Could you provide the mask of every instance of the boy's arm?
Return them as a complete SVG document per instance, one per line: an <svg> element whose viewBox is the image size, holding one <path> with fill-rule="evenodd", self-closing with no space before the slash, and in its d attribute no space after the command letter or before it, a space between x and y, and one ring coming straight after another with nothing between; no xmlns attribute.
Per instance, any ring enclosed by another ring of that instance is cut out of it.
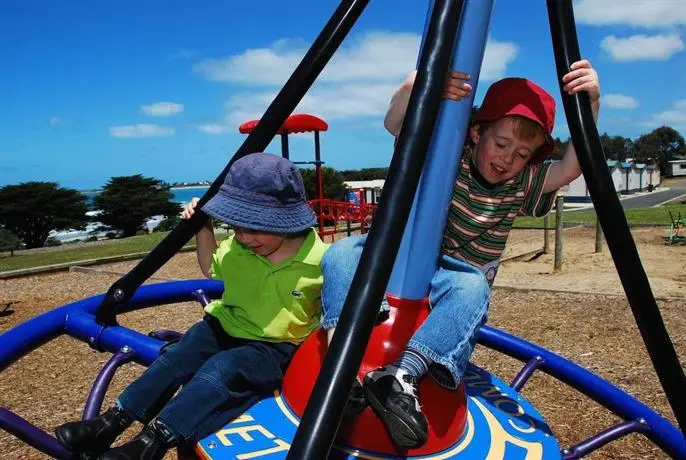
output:
<svg viewBox="0 0 686 460"><path fill-rule="evenodd" d="M408 106L412 88L415 80L417 71L413 70L406 78L395 92L392 97L389 107L384 120L384 125L387 130L396 137L399 135L400 129Z"/></svg>
<svg viewBox="0 0 686 460"><path fill-rule="evenodd" d="M212 261L213 255L218 246L214 234L214 229L212 219L208 219L196 235L196 253L199 265L202 272L205 277L212 279ZM181 219L190 219L193 215L199 199L194 197L185 207L181 215Z"/></svg>
<svg viewBox="0 0 686 460"><path fill-rule="evenodd" d="M412 88L416 78L417 71L413 70L406 78L393 95L387 112L384 121L384 125L388 131L396 137L399 135L408 106ZM445 87L443 96L448 99L458 101L470 95L472 87L467 81L471 78L469 75L462 72L453 70L449 76Z"/></svg>
<svg viewBox="0 0 686 460"><path fill-rule="evenodd" d="M208 219L204 226L198 232L196 235L196 252L199 265L202 272L205 277L212 279L212 272L211 268L213 255L218 247L214 233L212 219Z"/></svg>
<svg viewBox="0 0 686 460"><path fill-rule="evenodd" d="M564 89L570 95L583 91L587 91L590 99L593 117L594 121L597 122L600 105L600 92L597 72L592 67L590 63L586 60L581 60L572 64L571 71L563 77ZM547 193L555 191L564 186L569 184L581 174L581 170L573 144L570 141L562 159L550 166L543 188L543 192Z"/></svg>

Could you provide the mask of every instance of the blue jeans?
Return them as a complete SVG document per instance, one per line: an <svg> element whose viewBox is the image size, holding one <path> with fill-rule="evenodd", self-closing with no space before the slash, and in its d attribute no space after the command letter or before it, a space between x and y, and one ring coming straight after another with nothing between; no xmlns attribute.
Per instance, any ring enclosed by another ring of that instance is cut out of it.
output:
<svg viewBox="0 0 686 460"><path fill-rule="evenodd" d="M215 317L207 315L202 320L188 329L179 342L166 347L160 355L140 377L129 385L118 399L118 404L135 419L145 424L155 417L174 434L181 437L184 443L194 443L215 431L234 419L267 394L279 388L285 369L297 346L286 342L274 343L234 338L227 334ZM173 394L183 385L177 396Z"/></svg>
<svg viewBox="0 0 686 460"><path fill-rule="evenodd" d="M480 328L486 321L490 295L489 283L481 271L467 263L445 256L441 256L437 270L430 283L429 302L431 310L429 316L414 334L406 346L421 353L432 361L429 372L440 384L449 388L455 388L463 377L467 364L476 344L476 337ZM335 242L324 255L322 262L322 269L324 280L322 291L323 329L335 328L339 318L366 240L366 235L351 237Z"/></svg>

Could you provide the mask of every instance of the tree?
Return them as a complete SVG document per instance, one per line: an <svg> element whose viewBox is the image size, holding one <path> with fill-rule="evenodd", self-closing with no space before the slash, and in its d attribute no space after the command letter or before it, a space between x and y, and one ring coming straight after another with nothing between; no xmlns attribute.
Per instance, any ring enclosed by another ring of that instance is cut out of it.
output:
<svg viewBox="0 0 686 460"><path fill-rule="evenodd" d="M385 179L389 168L364 168L359 170L345 170L340 172L340 173L345 181L357 181L366 180Z"/></svg>
<svg viewBox="0 0 686 460"><path fill-rule="evenodd" d="M684 139L677 131L670 127L666 126L662 126L647 134L640 136L635 142L636 158L645 161L652 159L656 160L660 168L661 174L666 174L669 161L680 158L686 154L686 148Z"/></svg>
<svg viewBox="0 0 686 460"><path fill-rule="evenodd" d="M156 215L173 216L181 211L180 205L171 201L172 196L169 185L158 179L144 176L140 175L112 177L102 190L93 200L94 208L100 211L96 220L110 227L121 231L123 237L133 236L143 225L146 219Z"/></svg>
<svg viewBox="0 0 686 460"><path fill-rule="evenodd" d="M608 160L624 161L628 157L632 156L633 146L633 142L631 139L620 136L609 136L606 132L600 138L601 144L605 155Z"/></svg>
<svg viewBox="0 0 686 460"><path fill-rule="evenodd" d="M22 242L21 238L17 235L9 230L0 228L0 251L10 251L10 256L13 256L14 251L21 248Z"/></svg>
<svg viewBox="0 0 686 460"><path fill-rule="evenodd" d="M554 139L555 145L552 155L552 159L556 160L560 160L563 156L566 151L568 145L570 141L570 137L563 141L558 137Z"/></svg>
<svg viewBox="0 0 686 460"><path fill-rule="evenodd" d="M325 198L341 200L345 194L346 188L343 177L339 172L332 168L322 167L323 187L323 194ZM317 188L317 178L315 169L300 169L305 187L306 195L308 200L318 199Z"/></svg>
<svg viewBox="0 0 686 460"><path fill-rule="evenodd" d="M83 229L88 222L87 213L86 197L77 190L59 187L57 183L51 182L27 182L16 185L10 185L0 188L0 225L19 236L24 242L27 248L43 247L51 230Z"/></svg>

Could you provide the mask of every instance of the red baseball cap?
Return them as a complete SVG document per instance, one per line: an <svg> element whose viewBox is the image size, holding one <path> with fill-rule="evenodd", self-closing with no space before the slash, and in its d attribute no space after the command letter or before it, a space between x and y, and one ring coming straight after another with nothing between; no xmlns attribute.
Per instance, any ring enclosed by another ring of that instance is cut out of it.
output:
<svg viewBox="0 0 686 460"><path fill-rule="evenodd" d="M555 143L551 135L554 125L556 105L554 98L542 88L529 80L522 78L505 78L492 84L487 91L482 104L474 118L473 123L496 120L506 116L520 116L535 122L543 129L546 138L545 143L531 160L533 162L541 162L550 157L555 147Z"/></svg>

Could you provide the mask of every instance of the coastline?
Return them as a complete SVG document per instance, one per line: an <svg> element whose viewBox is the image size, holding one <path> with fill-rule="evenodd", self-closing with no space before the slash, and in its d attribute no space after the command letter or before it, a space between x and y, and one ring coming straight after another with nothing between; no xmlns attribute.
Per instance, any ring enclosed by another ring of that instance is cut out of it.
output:
<svg viewBox="0 0 686 460"><path fill-rule="evenodd" d="M170 190L174 190L195 189L207 189L211 186L209 185L184 185L180 186L174 186L170 187ZM98 193L102 191L102 189L93 189L89 190L77 190L82 193L89 194Z"/></svg>

